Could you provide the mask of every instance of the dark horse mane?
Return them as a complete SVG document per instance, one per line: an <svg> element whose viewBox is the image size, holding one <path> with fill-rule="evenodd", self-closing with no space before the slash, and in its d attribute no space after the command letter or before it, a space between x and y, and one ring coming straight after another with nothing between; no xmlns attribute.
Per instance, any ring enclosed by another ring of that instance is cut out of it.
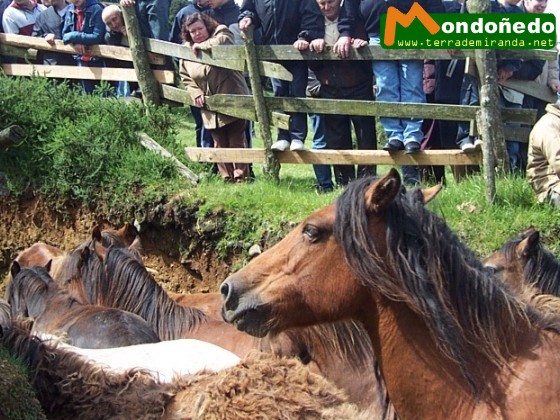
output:
<svg viewBox="0 0 560 420"><path fill-rule="evenodd" d="M106 306L119 308L136 314L146 320L163 340L181 338L182 334L193 330L207 319L207 315L199 309L181 306L171 299L166 292L147 271L134 252L124 248L110 247L107 252L104 264L94 252L90 253L87 262L83 267L82 276L83 286L89 301Z"/></svg>
<svg viewBox="0 0 560 420"><path fill-rule="evenodd" d="M523 280L530 285L537 287L542 293L560 296L560 261L537 240L532 243L524 269L523 276ZM516 250L519 244L535 231L533 230L521 234L505 243L500 250L507 261L513 261L519 257L516 254Z"/></svg>
<svg viewBox="0 0 560 420"><path fill-rule="evenodd" d="M337 200L334 232L336 239L343 249L347 261L356 276L365 286L373 289L392 300L404 302L416 313L422 317L438 347L449 357L457 362L468 381L474 386L470 372L478 376L477 359L481 355L498 367L503 366L508 356L515 347L515 337L522 331L534 326L560 332L560 319L540 312L526 303L509 287L488 273L472 250L462 243L441 218L425 208L421 190L401 191L385 211L384 218L386 225L387 255L380 255L369 231L365 192L376 179L366 178L353 182Z"/></svg>
<svg viewBox="0 0 560 420"><path fill-rule="evenodd" d="M6 295L10 301L9 303L12 308L12 314L14 309L20 307L19 297L24 296L26 301L29 306L34 306L44 304L44 297L50 285L53 281L46 268L42 267L29 267L24 269L16 276L12 276L13 278L9 281L7 286Z"/></svg>
<svg viewBox="0 0 560 420"><path fill-rule="evenodd" d="M32 322L27 320L16 322L0 330L0 346L26 366L29 380L35 391L43 409L50 419L65 419L74 418L87 419L112 418L158 418L163 415L166 405L176 393L174 384L161 384L153 379L150 373L139 369L132 369L125 372L112 372L86 360L80 355L44 342L31 334Z"/></svg>

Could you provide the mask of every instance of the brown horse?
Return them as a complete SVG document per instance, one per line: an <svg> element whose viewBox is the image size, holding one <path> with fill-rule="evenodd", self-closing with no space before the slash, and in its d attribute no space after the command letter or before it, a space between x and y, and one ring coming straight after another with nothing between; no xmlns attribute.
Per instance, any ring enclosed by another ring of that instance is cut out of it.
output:
<svg viewBox="0 0 560 420"><path fill-rule="evenodd" d="M553 372L560 370L560 319L538 311L487 271L471 249L462 243L441 218L424 207L441 189L404 191L398 172L393 169L383 178L360 179L348 186L335 203L312 214L274 247L262 254L221 284L224 318L241 329L257 336L298 326L349 318L362 320L371 339L392 402L400 417L441 419L456 418L553 418L560 412L560 381Z"/></svg>
<svg viewBox="0 0 560 420"><path fill-rule="evenodd" d="M90 305L83 305L72 298L66 290L60 288L53 280L48 273L48 267L21 268L18 262L13 262L11 269L11 278L7 286L6 296L10 306L12 319L19 317L30 317L35 320L33 329L37 332L64 336L68 339L69 343L77 347L92 348L104 348L126 346L137 344L159 342L159 338L144 319L134 314L117 309Z"/></svg>
<svg viewBox="0 0 560 420"><path fill-rule="evenodd" d="M163 340L182 338L194 338L216 344L243 357L254 349L282 356L297 357L317 372L322 374L347 392L352 401L363 407L368 407L379 417L387 410L383 385L379 382L374 368L375 360L370 342L360 323L344 322L288 331L284 333L260 339L241 332L213 315L219 313L221 306L221 297L217 292L191 298L184 296L181 304L172 299L147 271L134 252L123 248L106 248L97 243L94 253L87 247L72 254L74 261L67 265L80 268L70 275L69 292L80 301L123 309L137 314L148 321Z"/></svg>
<svg viewBox="0 0 560 420"><path fill-rule="evenodd" d="M195 419L256 419L269 418L333 420L338 419L362 419L371 418L349 403L342 393L322 377L315 375L294 359L280 359L264 354L247 356L237 365L216 373L205 373L177 378L171 383L161 383L155 380L150 373L139 369L133 369L123 372L115 372L96 364L86 362L82 357L70 351L47 344L32 336L24 329L15 326L0 333L0 347L19 359L27 368L29 379L46 414L49 419L64 419L77 418L81 420L116 419Z"/></svg>
<svg viewBox="0 0 560 420"><path fill-rule="evenodd" d="M508 241L497 251L484 260L484 265L498 275L513 285L516 289L520 290L528 286L535 288L538 293L560 296L560 261L541 244L539 231L534 228L529 228L520 235Z"/></svg>

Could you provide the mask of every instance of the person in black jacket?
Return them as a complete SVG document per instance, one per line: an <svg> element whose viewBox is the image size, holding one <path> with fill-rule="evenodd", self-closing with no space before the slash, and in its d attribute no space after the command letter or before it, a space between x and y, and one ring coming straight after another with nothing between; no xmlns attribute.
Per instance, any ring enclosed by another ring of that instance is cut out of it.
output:
<svg viewBox="0 0 560 420"><path fill-rule="evenodd" d="M324 26L323 17L315 0L245 0L241 7L239 18L239 29L244 32L252 26L260 30L260 43L267 45L291 45L300 50L319 48L315 46L324 37ZM294 75L292 82L275 79L271 80L275 97L297 97L304 98L306 93L308 70L306 61L287 61L279 63ZM304 142L307 135L307 116L303 113L293 113L291 116L290 131L279 129L277 140L272 146L272 150L283 151L289 149L295 151L304 150Z"/></svg>

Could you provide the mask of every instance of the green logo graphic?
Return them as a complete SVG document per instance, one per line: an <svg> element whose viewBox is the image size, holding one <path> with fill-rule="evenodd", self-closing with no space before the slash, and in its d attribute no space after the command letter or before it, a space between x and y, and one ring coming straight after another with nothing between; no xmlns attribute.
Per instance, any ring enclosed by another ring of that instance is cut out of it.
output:
<svg viewBox="0 0 560 420"><path fill-rule="evenodd" d="M429 14L416 2L407 14L403 14L393 7L390 7L387 14L381 17L381 47L395 49L553 49L556 45L556 21L553 14L531 14L527 13L509 14Z"/></svg>

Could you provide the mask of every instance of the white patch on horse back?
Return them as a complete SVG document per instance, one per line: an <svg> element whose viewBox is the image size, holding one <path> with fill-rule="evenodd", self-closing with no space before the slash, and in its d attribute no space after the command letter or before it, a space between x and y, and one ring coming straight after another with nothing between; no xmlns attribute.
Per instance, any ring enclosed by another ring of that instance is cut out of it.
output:
<svg viewBox="0 0 560 420"><path fill-rule="evenodd" d="M153 372L155 378L162 382L171 382L176 374L180 376L204 372L215 372L235 365L241 360L237 355L214 344L194 339L181 339L114 348L102 349L85 349L76 347L63 343L56 337L43 334L39 336L48 343L52 340L61 348L81 355L93 362L104 365L115 371L123 371L134 368L140 368Z"/></svg>

